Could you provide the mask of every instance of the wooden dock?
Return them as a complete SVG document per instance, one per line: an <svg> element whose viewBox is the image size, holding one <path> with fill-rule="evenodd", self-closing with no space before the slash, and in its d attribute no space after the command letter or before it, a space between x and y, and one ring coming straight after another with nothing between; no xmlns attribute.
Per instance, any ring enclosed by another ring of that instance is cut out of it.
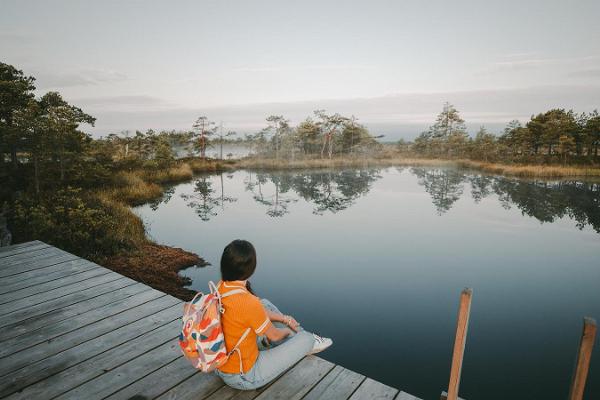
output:
<svg viewBox="0 0 600 400"><path fill-rule="evenodd" d="M0 248L0 398L13 399L197 399L217 400L240 399L380 399L419 400L413 396L315 356L306 357L268 386L260 390L243 392L228 388L216 375L199 373L182 357L176 338L181 325L182 301L110 270L39 241Z"/></svg>

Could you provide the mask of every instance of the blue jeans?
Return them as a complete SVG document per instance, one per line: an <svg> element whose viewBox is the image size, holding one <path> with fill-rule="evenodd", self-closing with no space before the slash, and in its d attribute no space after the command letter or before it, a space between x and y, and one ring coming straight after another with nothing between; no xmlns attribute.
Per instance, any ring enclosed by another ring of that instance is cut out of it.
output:
<svg viewBox="0 0 600 400"><path fill-rule="evenodd" d="M249 371L244 374L232 374L226 373L216 370L216 374L222 378L227 385L240 390L251 390L259 388L267 384L272 381L304 357L312 350L314 343L314 337L309 333L300 328L296 333L279 342L272 342L271 347L267 348L262 344L262 337L257 338L257 344L259 348L259 355L254 365ZM272 303L265 299L261 299L263 306L270 311L281 313ZM275 322L274 325L280 328L285 327L283 323Z"/></svg>

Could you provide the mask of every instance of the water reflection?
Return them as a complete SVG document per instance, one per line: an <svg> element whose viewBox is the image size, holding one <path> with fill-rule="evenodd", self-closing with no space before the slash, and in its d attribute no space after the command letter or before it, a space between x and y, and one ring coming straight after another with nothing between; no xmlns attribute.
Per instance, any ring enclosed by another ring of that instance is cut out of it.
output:
<svg viewBox="0 0 600 400"><path fill-rule="evenodd" d="M525 215L532 217L543 223L550 223L564 217L572 218L580 230L589 225L600 234L600 184L596 182L531 180L485 175L449 168L398 168L399 172L407 171L416 177L418 183L429 196L437 214L441 216L449 212L460 199L468 194L476 204L494 194L505 209L516 207ZM367 195L375 183L382 177L380 169L366 169L272 172L237 171L243 175L243 189L257 203L265 207L265 215L279 219L291 212L291 205L301 200L312 205L312 214L337 213L347 209L357 202L360 197ZM181 197L203 221L208 221L226 209L225 204L237 202L238 198L228 195L223 174L201 176L192 183L192 193L182 193ZM174 187L166 189L163 198L151 204L152 210L156 210L161 203L168 203L174 192ZM234 174L227 174L226 179L234 179Z"/></svg>
<svg viewBox="0 0 600 400"><path fill-rule="evenodd" d="M191 194L183 193L181 196L190 208L194 209L195 213L204 221L208 221L213 217L218 215L217 208L220 207L223 211L225 203L232 203L237 201L237 198L231 197L225 195L225 188L224 184L223 173L219 174L220 190L218 193L213 187L213 182L209 176L203 176L195 181L193 185L193 193Z"/></svg>

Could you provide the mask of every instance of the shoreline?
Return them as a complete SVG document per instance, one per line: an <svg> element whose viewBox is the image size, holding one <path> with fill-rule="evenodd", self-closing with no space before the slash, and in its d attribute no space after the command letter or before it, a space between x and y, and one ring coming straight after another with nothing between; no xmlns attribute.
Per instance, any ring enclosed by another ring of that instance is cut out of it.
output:
<svg viewBox="0 0 600 400"><path fill-rule="evenodd" d="M284 170L402 166L457 167L494 174L522 178L579 178L600 177L600 167L585 167L489 163L462 159L455 160L399 157L375 158L346 158L310 159L288 161L260 158L246 158L241 160L189 159L181 159L173 166L165 170L153 171L136 170L119 172L115 186L97 191L94 195L127 213L121 221L144 225L142 219L133 211L132 207L146 204L161 198L164 194L165 185L187 182L193 179L195 174L204 173L214 173L246 169L255 170ZM191 283L190 279L179 275L179 271L195 266L202 267L208 264L201 256L183 249L155 243L145 236L135 250L103 258L102 262L109 268L183 300L189 300L195 292L185 287Z"/></svg>

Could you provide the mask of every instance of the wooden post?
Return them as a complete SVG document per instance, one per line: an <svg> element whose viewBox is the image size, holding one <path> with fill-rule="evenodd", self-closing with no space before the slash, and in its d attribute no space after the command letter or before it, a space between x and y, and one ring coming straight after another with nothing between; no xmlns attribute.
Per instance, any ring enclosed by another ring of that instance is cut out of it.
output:
<svg viewBox="0 0 600 400"><path fill-rule="evenodd" d="M594 344L597 328L596 321L592 318L588 317L584 317L584 325L575 365L575 369L573 374L569 396L569 400L582 400L584 393L587 376L588 374L592 351Z"/></svg>
<svg viewBox="0 0 600 400"><path fill-rule="evenodd" d="M444 391L441 396L442 400L446 399L451 400L457 400L464 352L469 320L472 295L472 288L466 288L461 291L456 333L453 352L448 390L447 395Z"/></svg>

